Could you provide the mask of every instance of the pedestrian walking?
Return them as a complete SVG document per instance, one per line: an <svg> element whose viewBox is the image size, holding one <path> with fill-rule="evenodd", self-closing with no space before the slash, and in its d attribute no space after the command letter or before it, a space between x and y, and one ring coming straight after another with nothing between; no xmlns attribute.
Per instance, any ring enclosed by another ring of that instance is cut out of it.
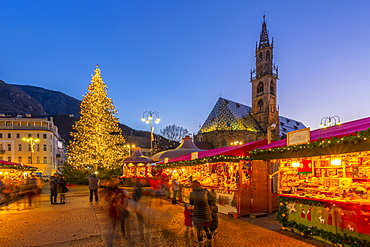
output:
<svg viewBox="0 0 370 247"><path fill-rule="evenodd" d="M108 214L111 220L112 228L111 237L107 238L106 246L113 246L113 242L115 229L118 223L120 225L122 236L125 237L126 235L126 218L130 215L127 209L128 203L128 194L124 190L117 187L113 187L109 189L111 190L107 190L105 197L103 199L104 202L107 202L108 206Z"/></svg>
<svg viewBox="0 0 370 247"><path fill-rule="evenodd" d="M36 195L37 189L37 181L34 175L32 175L27 178L25 186L26 192L26 196L28 200L28 206L32 206L32 200L35 195Z"/></svg>
<svg viewBox="0 0 370 247"><path fill-rule="evenodd" d="M90 196L90 203L92 203L93 199L93 194L95 197L95 201L98 202L98 193L99 183L99 179L96 175L95 172L88 177L89 184Z"/></svg>
<svg viewBox="0 0 370 247"><path fill-rule="evenodd" d="M189 237L189 232L191 238L194 238L193 218L193 206L189 204L185 204L184 215L184 223L186 228L185 233L185 237Z"/></svg>
<svg viewBox="0 0 370 247"><path fill-rule="evenodd" d="M135 185L132 196L132 199L136 201L137 202L139 202L140 199L142 194L142 184L141 184L139 179L135 178L134 177L133 181Z"/></svg>
<svg viewBox="0 0 370 247"><path fill-rule="evenodd" d="M180 183L175 177L172 181L172 192L173 190L172 204L178 204L177 200L178 199L176 198L180 196Z"/></svg>
<svg viewBox="0 0 370 247"><path fill-rule="evenodd" d="M60 177L58 187L57 189L60 199L60 204L65 204L65 194L69 191L66 185L67 185L67 183L64 176L61 176L61 179Z"/></svg>
<svg viewBox="0 0 370 247"><path fill-rule="evenodd" d="M4 182L3 181L4 179L1 175L0 177L0 201L2 201L3 197ZM0 205L0 210L2 210L2 209Z"/></svg>
<svg viewBox="0 0 370 247"><path fill-rule="evenodd" d="M217 234L218 222L218 208L216 204L217 195L214 191L214 189L210 189L212 190L209 193L209 202L211 209L212 221L210 226L210 230L213 238L215 238L216 234Z"/></svg>
<svg viewBox="0 0 370 247"><path fill-rule="evenodd" d="M212 235L210 231L210 227L212 220L211 208L209 201L209 194L208 190L204 189L198 181L194 180L191 185L193 192L190 193L190 204L194 206L193 213L193 223L195 228L197 232L197 238L198 246L204 246L203 234L203 230L205 231L207 239L209 246L213 247L213 239Z"/></svg>
<svg viewBox="0 0 370 247"><path fill-rule="evenodd" d="M57 189L59 181L57 172L56 174L55 172L54 175L50 177L49 183L50 185L50 192L51 190L50 197L50 201L52 205L55 204L57 204Z"/></svg>

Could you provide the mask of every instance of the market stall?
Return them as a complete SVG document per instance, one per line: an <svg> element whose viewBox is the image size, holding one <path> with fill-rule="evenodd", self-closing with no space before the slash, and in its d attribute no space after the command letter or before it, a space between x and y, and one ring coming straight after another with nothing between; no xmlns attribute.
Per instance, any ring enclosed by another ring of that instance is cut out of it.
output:
<svg viewBox="0 0 370 247"><path fill-rule="evenodd" d="M38 169L38 168L31 166L2 160L0 160L0 176L2 179L2 181L9 180L12 185L13 189L10 195L11 200L12 198L25 193L24 191L25 189L24 187L26 178L32 173L33 175ZM5 198L0 196L0 203L2 203L4 199ZM37 181L41 183L42 183L41 178ZM41 184L38 185L41 186Z"/></svg>
<svg viewBox="0 0 370 247"><path fill-rule="evenodd" d="M267 143L267 139L237 146L233 146L193 153L160 162L156 165L156 169L161 169L166 177L175 178L180 182L182 187L181 200L188 203L191 190L190 185L192 180L198 180L203 186L209 190L213 190L217 195L217 204L220 213L227 214L232 213L237 216L241 216L260 211L257 203L252 203L254 197L255 202L264 201L267 206L267 198L263 198L258 195L260 193L253 193L262 190L267 190L267 181L263 182L260 178L267 180L266 176L262 178L261 173L267 174L266 171L259 167L252 168L249 155L249 151ZM257 188L254 187L257 183L261 185Z"/></svg>
<svg viewBox="0 0 370 247"><path fill-rule="evenodd" d="M312 131L302 130L288 133L287 139L264 146L251 152L253 161L278 165L279 170L274 174L270 176L278 175L278 209L276 217L284 229L290 230L302 235L311 237L340 246L370 246L370 118L365 118L340 125Z"/></svg>
<svg viewBox="0 0 370 247"><path fill-rule="evenodd" d="M140 179L140 183L144 186L149 186L149 182L148 179L152 177L151 173L152 169L150 165L154 161L152 159L143 155L140 148L136 147L133 155L124 159L123 164L123 177L125 181L124 186L131 186L131 187L135 186L135 182L132 180L135 178Z"/></svg>

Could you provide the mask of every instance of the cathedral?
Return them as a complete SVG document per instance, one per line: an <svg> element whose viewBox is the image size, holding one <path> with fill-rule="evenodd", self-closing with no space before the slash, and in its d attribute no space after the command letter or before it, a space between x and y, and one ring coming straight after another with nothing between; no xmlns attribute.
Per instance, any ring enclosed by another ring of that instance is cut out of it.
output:
<svg viewBox="0 0 370 247"><path fill-rule="evenodd" d="M264 15L259 42L256 46L255 55L255 69L251 70L250 76L250 80L252 87L252 106L247 106L229 99L219 98L211 112L195 137L196 143L207 143L211 144L212 148L216 148L250 142L268 138L272 140L278 140L285 137L288 132L306 128L301 122L291 119L285 117L279 116L279 110L277 106L277 91L278 69L273 62L273 39L270 43L265 16Z"/></svg>

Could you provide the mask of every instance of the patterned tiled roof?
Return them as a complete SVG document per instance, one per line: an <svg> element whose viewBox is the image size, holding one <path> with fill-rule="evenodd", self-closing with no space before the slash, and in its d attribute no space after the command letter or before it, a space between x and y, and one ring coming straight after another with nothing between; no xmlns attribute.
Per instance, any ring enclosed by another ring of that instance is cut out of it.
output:
<svg viewBox="0 0 370 247"><path fill-rule="evenodd" d="M252 108L248 106L226 99L220 97L216 103L216 104L203 125L200 130L201 133L211 132L217 130L247 130L255 132L259 132L263 131L256 120L250 115ZM288 132L300 129L305 128L305 127L301 122L291 119L285 117L279 116L280 124L280 135L284 135Z"/></svg>

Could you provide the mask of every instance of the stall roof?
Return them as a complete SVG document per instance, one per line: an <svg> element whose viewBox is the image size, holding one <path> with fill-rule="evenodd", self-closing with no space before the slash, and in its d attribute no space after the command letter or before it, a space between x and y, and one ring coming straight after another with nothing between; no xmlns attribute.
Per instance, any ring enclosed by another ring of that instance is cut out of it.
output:
<svg viewBox="0 0 370 247"><path fill-rule="evenodd" d="M220 155L241 156L248 156L250 151L267 143L267 139L263 140L242 144L244 145L232 146L230 146L214 149L198 152L198 159L202 158L215 156ZM191 160L191 154L187 154L182 156L170 159L168 162L175 162L182 161ZM157 164L162 164L165 162L160 162Z"/></svg>
<svg viewBox="0 0 370 247"><path fill-rule="evenodd" d="M27 165L23 165L18 163L11 162L3 160L0 160L0 168L15 168L13 169L21 168L27 170L34 170L38 168L31 166Z"/></svg>
<svg viewBox="0 0 370 247"><path fill-rule="evenodd" d="M316 141L321 138L324 139L328 139L334 137L334 136L339 138L344 136L348 136L360 131L366 130L370 128L370 117L369 117L361 119L352 121L329 127L323 128L318 129L310 131L310 141L312 142ZM285 139L278 141L257 148L262 149L266 149L286 146L286 139Z"/></svg>

